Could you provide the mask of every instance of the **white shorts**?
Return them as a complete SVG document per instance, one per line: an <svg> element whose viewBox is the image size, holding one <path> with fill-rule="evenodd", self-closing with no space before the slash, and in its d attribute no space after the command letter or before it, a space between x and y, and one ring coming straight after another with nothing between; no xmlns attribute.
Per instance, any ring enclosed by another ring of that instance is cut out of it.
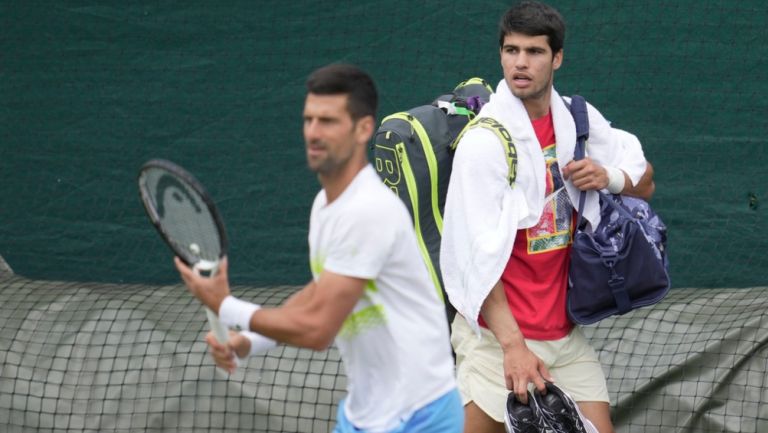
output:
<svg viewBox="0 0 768 433"><path fill-rule="evenodd" d="M505 414L505 404L510 391L506 387L503 370L503 352L493 333L489 329L481 328L481 337L477 336L461 315L456 315L452 325L451 343L456 354L456 365L458 384L463 406L472 401L482 410L497 422L503 422ZM609 402L606 380L596 353L579 328L575 327L565 338L550 341L524 340L529 349L543 361L559 387L565 391L577 402L584 401Z"/></svg>

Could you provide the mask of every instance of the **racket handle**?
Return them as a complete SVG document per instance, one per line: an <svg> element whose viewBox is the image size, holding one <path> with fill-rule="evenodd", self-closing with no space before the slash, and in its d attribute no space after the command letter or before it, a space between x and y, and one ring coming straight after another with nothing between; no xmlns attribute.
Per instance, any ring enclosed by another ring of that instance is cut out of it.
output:
<svg viewBox="0 0 768 433"><path fill-rule="evenodd" d="M217 316L213 311L206 307L205 306L205 311L207 316L210 327L216 338L220 343L226 343L228 340L228 330L220 321Z"/></svg>
<svg viewBox="0 0 768 433"><path fill-rule="evenodd" d="M204 307L208 319L209 325L217 341L223 344L227 343L228 339L229 339L228 330L220 321L218 317L212 310L207 307ZM241 365L241 360L235 354L234 359L236 368Z"/></svg>
<svg viewBox="0 0 768 433"><path fill-rule="evenodd" d="M228 340L228 329L224 326L223 326L215 313L206 306L205 310L210 327L219 343L226 343ZM218 261L199 260L193 267L196 271L208 271L211 278L218 272Z"/></svg>
<svg viewBox="0 0 768 433"><path fill-rule="evenodd" d="M216 339L219 343L226 344L229 339L229 331L227 327L223 325L216 314L212 310L207 307L204 307L211 331L212 331ZM192 267L197 271L204 270L209 272L209 276L212 277L217 273L219 261L212 262L210 261L201 260ZM235 365L240 367L241 363L240 358L239 359L235 353L234 357Z"/></svg>

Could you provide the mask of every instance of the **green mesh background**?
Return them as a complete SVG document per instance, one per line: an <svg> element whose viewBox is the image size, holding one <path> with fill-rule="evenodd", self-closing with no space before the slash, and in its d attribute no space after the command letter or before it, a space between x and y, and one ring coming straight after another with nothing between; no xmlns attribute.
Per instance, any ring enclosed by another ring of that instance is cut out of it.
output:
<svg viewBox="0 0 768 433"><path fill-rule="evenodd" d="M241 433L330 433L334 427L338 402L345 395L346 379L336 347L320 352L280 345L264 354L252 357L231 376L215 368L202 337L207 328L204 311L180 284L157 286L142 284L86 283L31 280L0 271L0 430L4 433ZM768 427L768 286L742 289L681 289L672 291L661 303L608 319L582 329L596 349L606 375L614 424L618 433L765 433ZM279 305L299 287L287 286L267 287L235 286L234 294L267 306Z"/></svg>
<svg viewBox="0 0 768 433"><path fill-rule="evenodd" d="M300 126L304 79L312 69L330 62L352 62L370 71L380 86L381 116L427 102L469 76L481 76L495 83L499 78L496 21L509 2L381 1L362 0L269 2L260 1L184 2L4 1L0 3L0 253L17 273L31 278L86 281L164 283L177 281L168 252L146 220L136 192L135 177L140 164L153 157L169 158L193 171L218 201L230 232L233 280L246 284L301 284L309 278L306 241L308 211L318 183L305 167ZM741 287L768 284L768 238L760 234L768 211L766 131L768 50L764 44L768 6L761 0L735 2L687 0L674 2L644 1L556 1L568 24L564 66L556 76L556 87L564 94L581 93L618 126L638 134L656 170L657 192L652 204L667 224L674 287Z"/></svg>

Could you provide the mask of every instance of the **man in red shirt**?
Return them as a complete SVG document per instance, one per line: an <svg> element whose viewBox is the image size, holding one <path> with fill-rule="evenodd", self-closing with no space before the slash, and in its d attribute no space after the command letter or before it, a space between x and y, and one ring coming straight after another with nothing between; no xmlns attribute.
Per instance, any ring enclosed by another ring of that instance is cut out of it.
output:
<svg viewBox="0 0 768 433"><path fill-rule="evenodd" d="M511 187L507 179L509 168L496 135L477 127L469 131L462 138L458 146L446 202L441 261L446 290L458 313L453 323L452 341L457 359L457 375L465 409L465 433L504 432L503 419L508 392L513 391L521 402L527 403L529 386L545 393L545 381L554 382L574 398L583 414L602 433L613 432L606 381L596 354L577 327L568 318L565 307L569 260L575 219L572 203L578 202L579 191L601 190L650 198L654 190L652 167L646 162L639 141L631 134L612 127L593 106L589 106L590 134L586 158L574 162L575 127L568 108L553 86L554 73L562 64L565 27L559 12L544 4L525 1L509 9L500 23L500 58L504 76L488 104L478 115L498 120L511 134L517 155L517 178ZM583 217L594 227L599 221L598 200L594 192L588 193Z"/></svg>

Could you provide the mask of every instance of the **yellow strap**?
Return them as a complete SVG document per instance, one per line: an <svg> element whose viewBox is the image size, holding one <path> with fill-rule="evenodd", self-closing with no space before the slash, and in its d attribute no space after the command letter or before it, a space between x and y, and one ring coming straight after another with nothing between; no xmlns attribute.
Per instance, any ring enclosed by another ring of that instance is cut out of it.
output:
<svg viewBox="0 0 768 433"><path fill-rule="evenodd" d="M413 211L414 229L416 236L418 246L431 278L441 301L445 302L442 291L442 286L435 268L433 264L421 230L418 196L418 189L412 168L408 158L404 143L400 142L395 145L396 154L397 154L410 198Z"/></svg>
<svg viewBox="0 0 768 433"><path fill-rule="evenodd" d="M517 161L517 156L516 147L511 136L504 126L494 118L486 117L477 117L467 124L451 145L451 149L455 150L459 142L466 132L477 127L482 127L491 131L498 136L502 146L503 146L509 170L508 175L508 182L510 186L514 185L516 179Z"/></svg>
<svg viewBox="0 0 768 433"><path fill-rule="evenodd" d="M427 163L430 181L430 190L433 216L439 233L442 234L443 223L442 216L439 209L437 192L438 192L438 164L428 133L418 119L414 116L406 112L400 112L388 116L385 120L392 118L399 119L408 123L419 138Z"/></svg>

